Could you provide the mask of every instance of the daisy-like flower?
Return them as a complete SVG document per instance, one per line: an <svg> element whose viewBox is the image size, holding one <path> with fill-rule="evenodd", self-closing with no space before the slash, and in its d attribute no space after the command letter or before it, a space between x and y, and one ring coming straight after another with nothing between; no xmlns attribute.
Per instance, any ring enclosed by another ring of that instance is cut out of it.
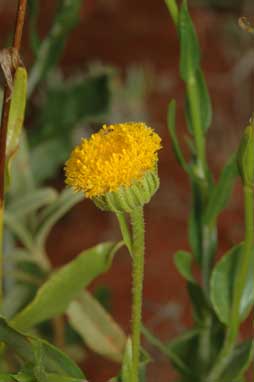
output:
<svg viewBox="0 0 254 382"><path fill-rule="evenodd" d="M139 191L143 191L145 200L143 204L148 202L158 187L157 166L158 157L157 153L161 146L161 139L153 130L144 123L133 123L135 122L110 125L104 125L100 131L94 134L88 139L83 139L80 145L73 150L70 157L65 166L66 180L67 185L71 186L76 191L83 191L85 196L92 199L99 204L101 208L114 210L114 208L107 208L99 202L105 202L104 197L106 196L110 198L117 196L119 197L119 193L127 193L131 187L135 189L136 199L140 199ZM144 178L150 178L150 185L142 185ZM121 200L124 195L120 195Z"/></svg>
<svg viewBox="0 0 254 382"><path fill-rule="evenodd" d="M86 197L91 198L100 209L113 211L117 216L124 241L132 256L133 266L133 278L132 327L132 382L138 382L138 375L140 356L140 341L142 306L142 296L144 269L144 229L143 206L150 201L159 186L159 178L157 172L158 151L161 147L161 139L153 130L144 123L122 123L108 126L104 125L98 133L94 134L88 139L83 139L80 145L75 148L65 166L66 183L77 191L83 191ZM129 214L132 230L131 235L125 216L125 212Z"/></svg>

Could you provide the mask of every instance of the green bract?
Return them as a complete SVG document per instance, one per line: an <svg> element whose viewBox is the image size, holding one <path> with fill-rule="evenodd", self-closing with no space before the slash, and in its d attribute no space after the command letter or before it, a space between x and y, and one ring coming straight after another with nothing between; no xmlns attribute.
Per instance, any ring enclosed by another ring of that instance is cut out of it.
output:
<svg viewBox="0 0 254 382"><path fill-rule="evenodd" d="M109 192L101 196L95 197L94 196L93 200L97 207L104 211L121 212L131 213L134 209L142 207L149 202L157 190L159 186L159 180L157 168L156 166L153 170L147 171L141 179L134 181L130 187L121 186L117 191L113 192Z"/></svg>

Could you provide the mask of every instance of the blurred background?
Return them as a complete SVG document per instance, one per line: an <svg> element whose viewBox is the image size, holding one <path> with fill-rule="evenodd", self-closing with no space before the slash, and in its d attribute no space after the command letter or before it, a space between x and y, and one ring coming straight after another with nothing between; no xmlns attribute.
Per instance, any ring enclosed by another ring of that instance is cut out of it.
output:
<svg viewBox="0 0 254 382"><path fill-rule="evenodd" d="M182 170L178 167L171 149L166 124L167 105L170 99L175 98L177 102L177 129L187 156L186 128L183 116L184 104L184 88L178 74L179 49L176 32L163 0L85 0L79 10L79 21L68 35L60 59L55 59L53 69L42 84L31 90L32 96L27 115L26 127L31 147L37 160L32 163L39 180L60 190L64 187L63 164L74 144L79 142L81 136L88 136L105 122L144 121L158 132L163 140L159 166L162 187L146 209L146 256L143 316L145 324L163 341L170 340L191 324L191 313L184 282L173 267L172 254L179 249L188 249L187 234L187 218L190 205L190 189ZM208 134L208 156L210 164L216 175L237 146L242 132L253 110L254 90L254 38L238 28L238 18L243 15L254 19L254 5L252 0L189 0L190 11L194 20L203 52L202 61L212 99L214 113L212 126ZM47 248L55 267L67 262L82 250L104 240L111 240L120 238L117 222L112 214L100 212L89 200L84 200L73 208L54 228L48 239ZM96 280L91 289L127 333L130 329L130 313L131 291L130 260L127 252L123 251L115 259L112 267L108 273ZM32 65L36 50L36 39L46 38L50 30L58 2L54 0L30 1L31 20L27 22L22 54L23 60L28 69ZM219 221L219 240L221 253L243 238L242 202L240 188L236 187L230 205ZM119 369L118 365L105 360L86 348L85 356L81 361L90 382L107 382ZM174 373L166 359L144 341L154 360L149 366L148 381L174 381ZM14 25L16 0L0 0L0 38L2 47L7 46ZM40 145L44 141L49 155L40 155ZM31 32L37 28L39 32L31 38ZM242 332L250 335L250 328L246 327Z"/></svg>

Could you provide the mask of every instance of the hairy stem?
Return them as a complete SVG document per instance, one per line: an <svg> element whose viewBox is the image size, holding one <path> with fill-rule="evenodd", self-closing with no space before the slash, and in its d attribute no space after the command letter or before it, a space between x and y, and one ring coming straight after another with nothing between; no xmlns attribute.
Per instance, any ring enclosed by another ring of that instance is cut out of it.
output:
<svg viewBox="0 0 254 382"><path fill-rule="evenodd" d="M133 231L133 242L132 246L133 266L133 285L132 290L133 294L132 313L132 355L133 365L132 382L139 382L139 371L140 349L141 324L142 316L142 295L143 289L144 267L144 229L143 208L138 208L131 213L131 220Z"/></svg>

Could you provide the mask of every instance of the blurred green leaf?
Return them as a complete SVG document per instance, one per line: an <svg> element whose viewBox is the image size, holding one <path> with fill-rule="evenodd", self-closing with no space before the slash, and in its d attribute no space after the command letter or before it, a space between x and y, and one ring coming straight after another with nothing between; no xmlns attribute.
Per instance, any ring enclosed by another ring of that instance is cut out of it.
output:
<svg viewBox="0 0 254 382"><path fill-rule="evenodd" d="M34 240L32 235L29 231L20 220L16 219L14 214L10 214L6 209L4 216L4 223L9 230L15 235L15 237L19 239L26 249L27 249L31 252L33 252L34 248Z"/></svg>
<svg viewBox="0 0 254 382"><path fill-rule="evenodd" d="M83 193L77 193L73 192L70 188L63 190L55 202L51 203L52 204L45 208L40 216L37 221L37 227L35 241L37 248L44 248L45 243L46 239L52 228L70 209L84 198Z"/></svg>
<svg viewBox="0 0 254 382"><path fill-rule="evenodd" d="M192 272L192 264L193 260L192 256L189 252L183 251L177 251L175 255L174 256L174 262L177 269L180 274L188 281L194 283L196 282Z"/></svg>
<svg viewBox="0 0 254 382"><path fill-rule="evenodd" d="M12 177L12 181L8 191L7 197L7 201L10 199L14 200L17 198L21 197L27 193L33 191L35 186L34 184L33 175L31 169L31 163L29 150L27 142L26 135L24 129L23 130L20 142L19 148L15 156L12 161L11 169Z"/></svg>
<svg viewBox="0 0 254 382"><path fill-rule="evenodd" d="M34 54L37 55L38 53L41 42L37 31L38 20L39 10L39 1L37 0L28 0L29 21L29 33L30 45L32 49Z"/></svg>
<svg viewBox="0 0 254 382"><path fill-rule="evenodd" d="M6 295L2 305L1 308L1 312L5 317L9 319L13 317L24 305L28 300L30 296L30 292L28 286L18 284L13 287L12 288L10 292Z"/></svg>
<svg viewBox="0 0 254 382"><path fill-rule="evenodd" d="M241 381L241 379L253 360L254 350L253 340L247 340L236 346L229 359L228 359L226 368L220 377L220 382L236 382Z"/></svg>
<svg viewBox="0 0 254 382"><path fill-rule="evenodd" d="M26 372L21 371L21 372L17 373L19 374L13 375L14 380L17 382L36 382L34 381L38 382L36 378L36 381L35 378L33 374L32 375L32 371L29 372L29 374Z"/></svg>
<svg viewBox="0 0 254 382"><path fill-rule="evenodd" d="M82 372L76 364L64 354L64 353L47 342L43 340L29 336L24 335L14 329L6 322L4 318L0 317L0 341L4 342L8 347L24 361L33 365L35 364L34 345L37 342L39 342L43 352L44 356L42 360L44 364L45 369L47 372L58 373L76 378L85 378Z"/></svg>
<svg viewBox="0 0 254 382"><path fill-rule="evenodd" d="M77 299L71 302L67 310L67 314L70 324L80 335L89 348L90 348L97 353L116 362L121 362L126 341L125 334L113 319L103 308L95 298L87 291L82 291Z"/></svg>
<svg viewBox="0 0 254 382"><path fill-rule="evenodd" d="M30 72L28 87L28 95L30 96L37 85L48 73L55 65L59 59L63 51L67 37L73 28L77 25L79 16L80 8L83 2L82 0L59 0L59 6L57 10L56 15L51 28L46 37L41 44L37 54L36 61Z"/></svg>
<svg viewBox="0 0 254 382"><path fill-rule="evenodd" d="M232 191L237 175L238 177L238 172L235 154L230 160L223 170L219 178L217 185L214 186L210 194L207 207L206 208L204 216L204 223L208 225L208 226L212 224L227 205L229 199L232 193Z"/></svg>
<svg viewBox="0 0 254 382"><path fill-rule="evenodd" d="M42 142L37 145L32 144L31 153L31 163L33 178L36 184L40 186L44 182L48 179L52 178L56 173L59 168L66 160L71 150L70 145L71 139L67 146L62 142L62 138L59 139L50 139Z"/></svg>
<svg viewBox="0 0 254 382"><path fill-rule="evenodd" d="M224 255L220 261L216 265L212 273L210 290L211 292L211 301L218 317L223 323L228 324L231 318L231 314L233 291L235 283L237 283L237 274L238 266L243 248L243 243L234 247ZM245 319L254 303L254 285L253 281L254 259L254 255L252 258L252 264L249 264L249 272L248 276L242 297L240 307L240 317L241 321Z"/></svg>
<svg viewBox="0 0 254 382"><path fill-rule="evenodd" d="M23 219L32 212L34 212L40 208L49 204L50 204L56 200L58 195L56 191L52 188L46 187L48 188L43 188L31 191L31 192L21 196L20 198L15 198L12 202L8 204L8 208L7 209L9 213L14 215L18 219Z"/></svg>
<svg viewBox="0 0 254 382"><path fill-rule="evenodd" d="M190 16L188 10L187 6L187 2L188 1L184 0L182 6L180 10L179 21L180 48L180 71L181 77L184 81L188 81L195 76L196 71L199 69L200 59L200 52L199 45L196 33Z"/></svg>
<svg viewBox="0 0 254 382"><path fill-rule="evenodd" d="M176 104L175 100L172 100L169 104L168 108L167 123L168 128L171 140L172 147L176 158L181 167L185 169L188 173L188 166L185 160L179 144L175 129L176 111Z"/></svg>
<svg viewBox="0 0 254 382"><path fill-rule="evenodd" d="M106 272L110 266L114 255L122 244L121 242L116 244L107 242L96 246L83 252L72 261L54 273L51 277L38 291L33 301L12 320L12 325L16 328L26 330L39 323L63 313L67 308L72 300L76 298L78 293L95 278L102 273Z"/></svg>
<svg viewBox="0 0 254 382"><path fill-rule="evenodd" d="M6 149L5 177L5 187L7 190L10 186L11 180L10 168L13 157L18 149L25 115L26 102L27 84L27 74L26 69L22 67L18 67L15 73L14 77L13 90L12 90L7 128Z"/></svg>

